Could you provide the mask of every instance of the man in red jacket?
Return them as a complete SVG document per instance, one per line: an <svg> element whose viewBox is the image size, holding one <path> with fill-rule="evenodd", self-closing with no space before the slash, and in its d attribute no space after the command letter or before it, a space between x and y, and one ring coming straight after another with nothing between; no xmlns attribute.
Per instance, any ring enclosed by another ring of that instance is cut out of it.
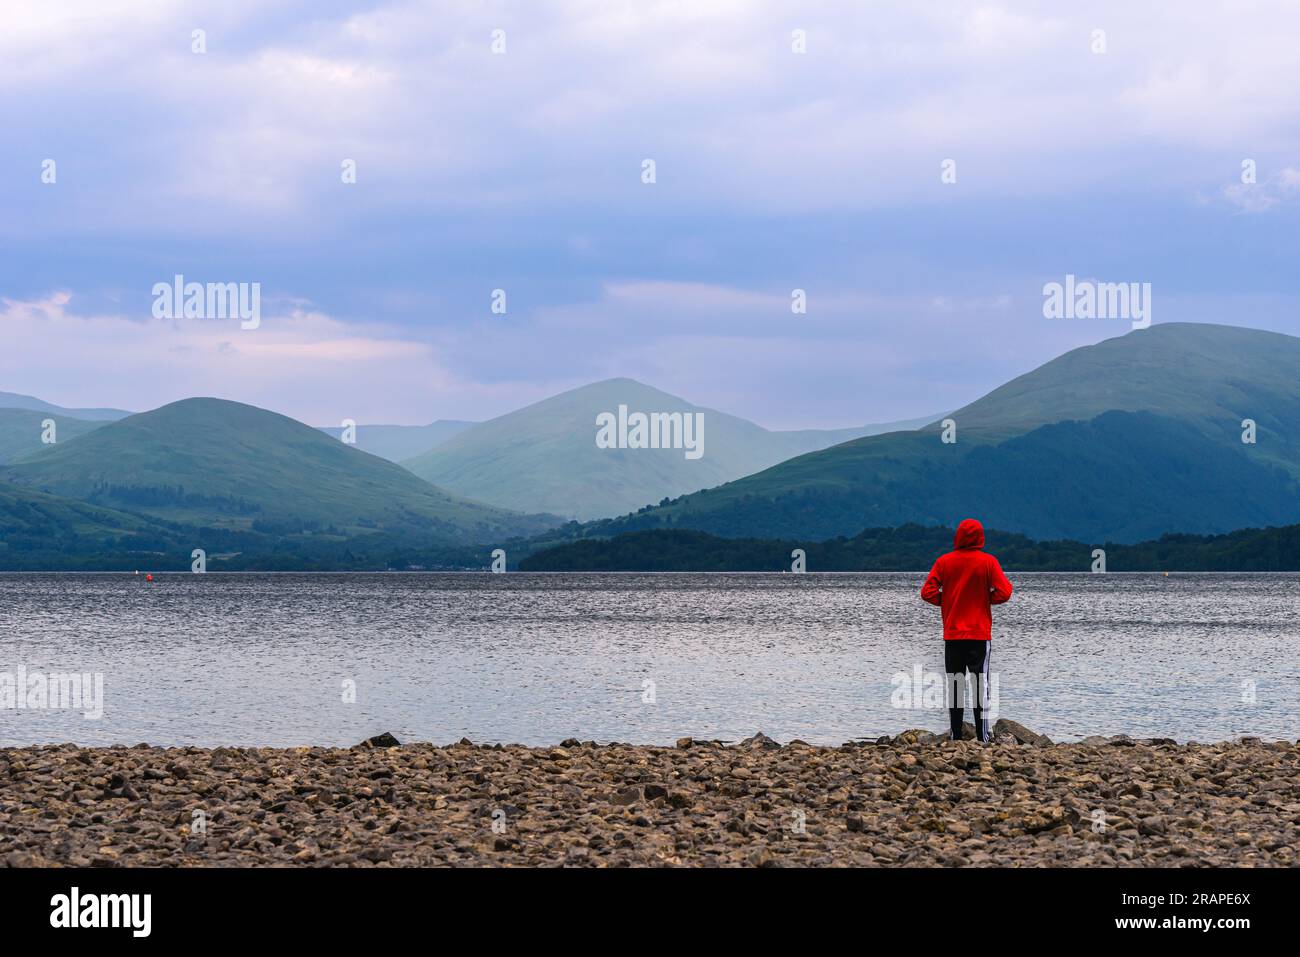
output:
<svg viewBox="0 0 1300 957"><path fill-rule="evenodd" d="M949 709L952 740L961 740L963 726L965 676L968 671L974 677L975 693L973 715L978 739L987 743L991 737L987 715L982 707L987 696L992 622L991 605L1008 601L1014 589L994 556L982 551L985 540L983 526L975 519L962 520L956 531L953 550L936 560L921 590L921 599L941 608L945 645L945 671L951 700Z"/></svg>

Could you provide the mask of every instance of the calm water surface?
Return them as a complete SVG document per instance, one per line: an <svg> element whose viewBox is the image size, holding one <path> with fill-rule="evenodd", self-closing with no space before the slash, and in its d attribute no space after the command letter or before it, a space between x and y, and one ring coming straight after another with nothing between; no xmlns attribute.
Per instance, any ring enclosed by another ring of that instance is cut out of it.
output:
<svg viewBox="0 0 1300 957"><path fill-rule="evenodd" d="M778 739L830 744L917 727L945 729L946 712L897 708L895 674L943 670L938 610L919 602L920 574L761 574L605 575L583 574L222 574L157 576L152 585L130 575L0 574L0 672L98 672L104 675L104 716L94 721L68 710L0 710L0 745L73 741L81 744L242 745L350 744L384 730L403 740L551 743L570 737L663 744L685 735L733 740L760 730ZM1111 574L1015 574L1016 597L995 611L992 671L998 676L998 713L1063 740L1112 733L1209 741L1245 734L1294 739L1300 732L1300 638L1295 623L1300 576L1256 574ZM355 682L356 703L343 701L347 681Z"/></svg>

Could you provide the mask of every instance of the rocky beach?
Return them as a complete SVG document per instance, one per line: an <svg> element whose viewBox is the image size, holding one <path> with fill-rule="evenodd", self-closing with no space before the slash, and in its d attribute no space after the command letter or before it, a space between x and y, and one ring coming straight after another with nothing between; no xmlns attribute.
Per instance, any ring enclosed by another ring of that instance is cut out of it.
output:
<svg viewBox="0 0 1300 957"><path fill-rule="evenodd" d="M760 734L737 744L680 739L675 748L569 741L552 747L404 744L385 734L353 748L198 748L38 746L0 749L0 864L16 867L231 866L933 866L1082 867L1295 866L1300 856L1300 744L1246 739L1216 744L1178 743L1165 739L1092 738L1060 745L1011 722L1001 721L991 746L918 731L835 747L775 742Z"/></svg>

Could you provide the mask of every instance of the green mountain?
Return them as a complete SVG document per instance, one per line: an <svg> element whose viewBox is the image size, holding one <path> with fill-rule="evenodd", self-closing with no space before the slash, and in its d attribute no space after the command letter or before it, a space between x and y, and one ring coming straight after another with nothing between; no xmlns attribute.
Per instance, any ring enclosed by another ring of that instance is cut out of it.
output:
<svg viewBox="0 0 1300 957"><path fill-rule="evenodd" d="M0 391L0 408L24 409L67 416L78 419L92 421L114 421L132 415L129 411L107 408L65 408L28 395Z"/></svg>
<svg viewBox="0 0 1300 957"><path fill-rule="evenodd" d="M393 462L400 462L432 449L475 424L467 421L453 420L438 420L425 426L380 425L357 425L355 436L357 448ZM341 439L343 431L342 427L319 427L321 431L336 439Z"/></svg>
<svg viewBox="0 0 1300 957"><path fill-rule="evenodd" d="M149 518L89 503L67 499L0 481L0 570L27 570L53 568L76 569L124 569L149 567L161 553L175 555L176 565L189 551L177 530Z"/></svg>
<svg viewBox="0 0 1300 957"><path fill-rule="evenodd" d="M90 540L105 540L142 533L159 533L164 527L145 517L86 502L60 497L0 480L0 544L9 545L15 536L66 536Z"/></svg>
<svg viewBox="0 0 1300 957"><path fill-rule="evenodd" d="M90 421L73 418L63 414L14 408L0 408L0 465L28 456L36 456L62 443L103 426L104 421ZM45 429L43 423L48 420L54 420L56 443L46 444L41 441Z"/></svg>
<svg viewBox="0 0 1300 957"><path fill-rule="evenodd" d="M914 432L867 437L793 459L737 481L693 494L637 515L600 524L604 534L658 527L694 528L716 534L811 541L852 534L860 528L912 524L949 526L971 514L987 525L1036 537L1135 542L1168 532L1217 533L1247 526L1284 525L1300 520L1300 370L1300 339L1275 333L1217 325L1170 322L1069 352L953 413L957 442L943 443L939 422ZM1242 443L1243 419L1256 421L1256 444Z"/></svg>
<svg viewBox="0 0 1300 957"><path fill-rule="evenodd" d="M625 513L664 499L727 482L795 456L889 427L884 425L840 430L770 431L744 419L701 407L628 378L616 378L581 387L469 428L435 448L401 463L420 477L452 491L511 509L552 513L583 520ZM597 416L606 413L617 416L620 405L629 412L701 414L703 423L702 455L688 458L685 448L602 448L597 445Z"/></svg>
<svg viewBox="0 0 1300 957"><path fill-rule="evenodd" d="M4 469L3 479L42 491L186 525L277 534L318 533L348 535L378 530L440 541L483 542L540 531L555 523L546 516L522 516L446 493L392 463L346 445L292 419L248 405L210 398L193 398L115 422Z"/></svg>
<svg viewBox="0 0 1300 957"><path fill-rule="evenodd" d="M1252 417L1276 438L1285 438L1292 419L1287 418L1300 404L1300 339L1283 334L1232 326L1195 323L1162 323L1069 352L1009 382L952 415L964 430L987 430L996 435L1021 434L1041 425L1070 420L1086 420L1108 411L1144 411L1217 428L1225 422L1239 435L1241 418ZM1256 449L1268 458L1281 449L1273 442L1261 442Z"/></svg>

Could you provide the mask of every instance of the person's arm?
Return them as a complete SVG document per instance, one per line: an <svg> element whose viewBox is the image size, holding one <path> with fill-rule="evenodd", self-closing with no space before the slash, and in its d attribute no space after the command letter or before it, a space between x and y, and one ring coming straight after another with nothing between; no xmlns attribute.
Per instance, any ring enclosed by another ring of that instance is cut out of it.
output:
<svg viewBox="0 0 1300 957"><path fill-rule="evenodd" d="M936 606L942 606L942 583L940 573L940 560L936 560L924 583L919 596L926 602Z"/></svg>
<svg viewBox="0 0 1300 957"><path fill-rule="evenodd" d="M991 566L990 575L991 580L990 599L990 604L999 604L1007 602L1011 597L1013 590L1012 583L1007 579L996 558L990 555Z"/></svg>

